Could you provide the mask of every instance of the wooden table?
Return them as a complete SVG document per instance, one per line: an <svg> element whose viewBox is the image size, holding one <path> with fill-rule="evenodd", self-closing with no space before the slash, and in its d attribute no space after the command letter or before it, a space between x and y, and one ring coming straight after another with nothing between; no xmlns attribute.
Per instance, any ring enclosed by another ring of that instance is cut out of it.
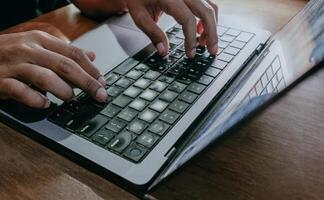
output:
<svg viewBox="0 0 324 200"><path fill-rule="evenodd" d="M324 94L323 90L324 80L324 70L322 69L309 77L264 111L256 116L236 132L223 139L208 152L197 158L181 172L171 178L151 194L159 199L324 199ZM8 127L0 123L0 195L0 199L136 199L135 197L104 179L90 172ZM233 18L238 17L243 23L247 23L276 32L305 5L306 1L302 0L218 0L221 13L229 14ZM78 10L71 5L38 18L32 21L50 23L59 29L70 41L98 24L80 15ZM21 30L18 26L13 30Z"/></svg>

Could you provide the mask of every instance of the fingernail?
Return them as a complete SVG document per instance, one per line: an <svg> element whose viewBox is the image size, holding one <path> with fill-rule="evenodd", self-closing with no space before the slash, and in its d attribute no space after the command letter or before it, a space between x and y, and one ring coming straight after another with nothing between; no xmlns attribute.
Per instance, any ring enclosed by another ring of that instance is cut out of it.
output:
<svg viewBox="0 0 324 200"><path fill-rule="evenodd" d="M194 48L190 51L189 56L189 58L194 58L196 54L196 48Z"/></svg>
<svg viewBox="0 0 324 200"><path fill-rule="evenodd" d="M96 80L99 80L97 81L101 83L100 84L104 87L108 86L107 85L107 84L103 76L101 76Z"/></svg>
<svg viewBox="0 0 324 200"><path fill-rule="evenodd" d="M103 88L101 87L97 90L96 95L95 97L98 102L105 102L108 96L106 90Z"/></svg>
<svg viewBox="0 0 324 200"><path fill-rule="evenodd" d="M47 98L46 101L44 105L45 110L46 109L50 107L51 103Z"/></svg>
<svg viewBox="0 0 324 200"><path fill-rule="evenodd" d="M162 42L161 42L157 44L156 47L157 50L160 55L164 55L165 53L165 48Z"/></svg>
<svg viewBox="0 0 324 200"><path fill-rule="evenodd" d="M210 53L210 54L215 55L217 54L218 50L218 45L216 44L211 48Z"/></svg>

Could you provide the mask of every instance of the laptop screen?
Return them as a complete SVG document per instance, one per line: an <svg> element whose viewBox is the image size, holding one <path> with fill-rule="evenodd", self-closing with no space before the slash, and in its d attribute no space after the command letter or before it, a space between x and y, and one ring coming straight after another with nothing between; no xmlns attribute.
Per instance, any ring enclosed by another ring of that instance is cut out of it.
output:
<svg viewBox="0 0 324 200"><path fill-rule="evenodd" d="M280 93L299 79L309 71L320 64L324 59L324 1L313 0L309 2L303 10L295 17L279 32L271 39L263 52L252 66L249 66L247 70L236 80L224 95L224 97L217 102L208 118L200 128L198 132L169 166L160 178L160 180L167 176L181 166L198 153L216 140L220 136L224 134L255 111L268 103Z"/></svg>

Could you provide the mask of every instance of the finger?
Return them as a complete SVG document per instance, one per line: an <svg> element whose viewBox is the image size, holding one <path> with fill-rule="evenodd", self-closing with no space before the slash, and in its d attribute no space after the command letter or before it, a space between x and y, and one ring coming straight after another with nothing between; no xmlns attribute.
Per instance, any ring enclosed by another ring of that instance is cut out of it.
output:
<svg viewBox="0 0 324 200"><path fill-rule="evenodd" d="M43 67L38 66L31 64L25 64L14 67L15 74L15 78L16 78L26 83L29 83L43 91L46 91L51 93L57 97L65 101L69 101L69 100L73 99L74 96L73 89L64 81L56 74L53 71Z"/></svg>
<svg viewBox="0 0 324 200"><path fill-rule="evenodd" d="M200 20L199 19L197 26L197 32L198 34L202 34L204 30L203 27L202 21Z"/></svg>
<svg viewBox="0 0 324 200"><path fill-rule="evenodd" d="M24 104L30 107L42 109L48 108L50 106L50 102L45 96L38 92L32 89L25 84L17 80L10 78L5 78L0 81L0 94L2 94L8 98L15 100Z"/></svg>
<svg viewBox="0 0 324 200"><path fill-rule="evenodd" d="M197 39L196 36L196 27L197 23L193 13L190 10L186 4L182 1L168 1L165 6L164 11L168 14L174 17L177 22L182 25L182 27L185 37L185 44L186 54L189 58L193 58L195 56L196 52Z"/></svg>
<svg viewBox="0 0 324 200"><path fill-rule="evenodd" d="M202 25L203 23L204 30L206 37L206 41L208 50L211 54L216 55L218 47L217 43L218 43L217 33L216 24L216 11L211 5L204 1L198 0L200 1L194 0L185 0L186 3L193 13L202 20Z"/></svg>
<svg viewBox="0 0 324 200"><path fill-rule="evenodd" d="M56 73L65 80L70 82L74 85L85 91L89 94L95 99L100 102L106 101L107 97L107 92L99 81L95 79L91 76L82 68L74 61L71 59L54 52L44 49L40 48L35 51L33 55L37 55L32 58L36 65L43 66L51 70Z"/></svg>
<svg viewBox="0 0 324 200"><path fill-rule="evenodd" d="M41 45L46 49L50 51L52 51L65 56L73 60L80 66L90 75L94 78L98 80L104 87L106 86L106 82L102 76L100 72L94 65L91 60L95 58L95 56L93 52L86 52L83 50L77 47L70 45L59 39L49 34L46 34L38 36L41 42Z"/></svg>
<svg viewBox="0 0 324 200"><path fill-rule="evenodd" d="M86 54L92 63L96 58L96 56L94 52L92 51L86 51Z"/></svg>
<svg viewBox="0 0 324 200"><path fill-rule="evenodd" d="M150 38L152 42L155 46L158 52L161 56L165 56L168 52L169 48L169 44L166 35L159 27L153 19L149 12L143 7L140 6L136 3L130 3L129 6L129 10L132 17L136 25Z"/></svg>

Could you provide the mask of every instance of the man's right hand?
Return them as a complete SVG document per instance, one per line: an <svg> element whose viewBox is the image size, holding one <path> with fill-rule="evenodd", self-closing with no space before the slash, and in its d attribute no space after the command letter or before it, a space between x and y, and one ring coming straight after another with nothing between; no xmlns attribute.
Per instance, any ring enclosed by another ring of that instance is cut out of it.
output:
<svg viewBox="0 0 324 200"><path fill-rule="evenodd" d="M92 63L95 58L94 52L87 52L76 47L72 46L57 38L44 32L38 31L30 31L26 32L0 35L0 99L13 99L35 108L46 108L50 106L49 100L42 94L42 91L51 93L65 101L69 101L74 97L73 86L77 87L85 91L99 102L105 102L107 95L105 88L105 81L99 71Z"/></svg>

